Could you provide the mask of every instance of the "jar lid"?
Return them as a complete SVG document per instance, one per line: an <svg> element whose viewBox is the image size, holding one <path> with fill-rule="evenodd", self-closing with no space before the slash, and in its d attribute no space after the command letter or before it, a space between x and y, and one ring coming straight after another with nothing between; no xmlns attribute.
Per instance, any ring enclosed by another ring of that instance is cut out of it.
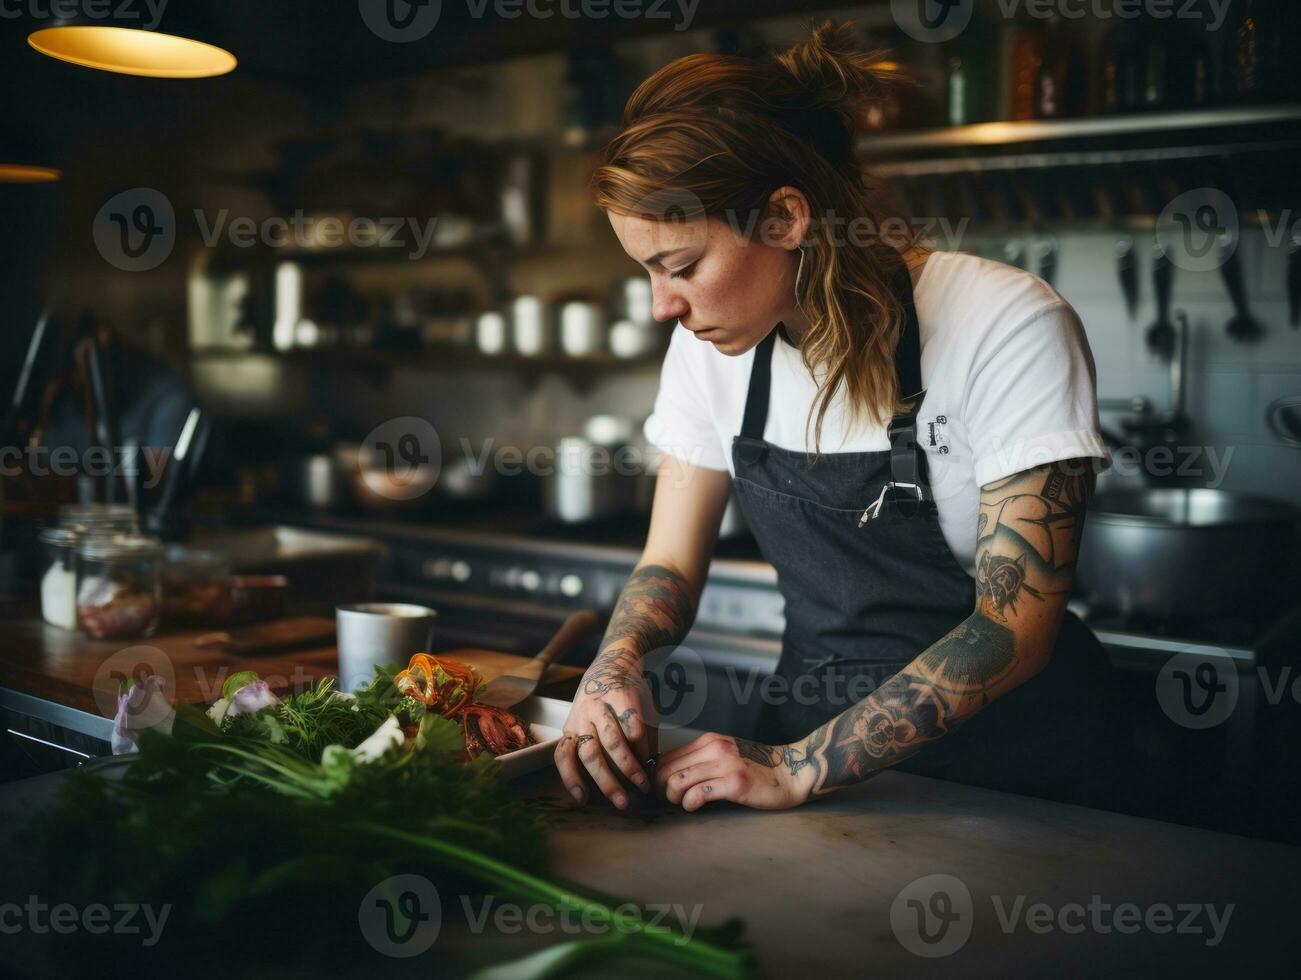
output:
<svg viewBox="0 0 1301 980"><path fill-rule="evenodd" d="M95 504L66 505L60 509L60 525L84 531L104 530L122 533L137 533L139 526L137 514L131 506L122 504Z"/></svg>
<svg viewBox="0 0 1301 980"><path fill-rule="evenodd" d="M94 535L82 538L78 545L78 555L87 558L98 559L122 557L145 558L155 557L162 554L162 543L158 538L142 535L118 534Z"/></svg>
<svg viewBox="0 0 1301 980"><path fill-rule="evenodd" d="M44 529L39 533L39 538L43 543L55 546L70 547L75 546L80 536L77 529L66 527L52 526Z"/></svg>

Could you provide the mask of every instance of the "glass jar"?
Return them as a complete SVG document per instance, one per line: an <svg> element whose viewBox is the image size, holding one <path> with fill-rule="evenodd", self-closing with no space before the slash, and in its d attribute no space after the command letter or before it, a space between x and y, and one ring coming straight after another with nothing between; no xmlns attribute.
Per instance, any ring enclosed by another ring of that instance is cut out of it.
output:
<svg viewBox="0 0 1301 980"><path fill-rule="evenodd" d="M161 607L161 580L162 546L158 539L137 535L94 535L82 539L77 546L77 619L79 627L91 638L105 640L134 640L151 636L158 626Z"/></svg>
<svg viewBox="0 0 1301 980"><path fill-rule="evenodd" d="M231 619L231 593L230 568L228 558L219 552L195 549L180 545L166 547L162 571L162 616L169 621L206 625L225 625Z"/></svg>
<svg viewBox="0 0 1301 980"><path fill-rule="evenodd" d="M40 586L42 616L46 623L67 630L75 630L77 626L76 551L79 536L76 531L68 528L52 527L41 532L39 537L42 545L42 574Z"/></svg>

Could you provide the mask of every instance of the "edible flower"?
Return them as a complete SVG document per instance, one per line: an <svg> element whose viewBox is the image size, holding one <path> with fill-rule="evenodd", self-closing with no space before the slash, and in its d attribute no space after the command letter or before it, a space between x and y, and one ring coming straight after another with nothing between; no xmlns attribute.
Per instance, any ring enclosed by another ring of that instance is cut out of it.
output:
<svg viewBox="0 0 1301 980"><path fill-rule="evenodd" d="M452 660L436 657L423 652L413 655L406 669L399 672L393 679L400 694L412 697L424 704L427 708L449 717L471 702L480 681L476 671L468 665Z"/></svg>
<svg viewBox="0 0 1301 980"><path fill-rule="evenodd" d="M163 694L167 682L162 676L154 674L139 682L133 681L123 687L119 694L111 742L113 756L137 751L139 733L150 728L170 735L176 712Z"/></svg>

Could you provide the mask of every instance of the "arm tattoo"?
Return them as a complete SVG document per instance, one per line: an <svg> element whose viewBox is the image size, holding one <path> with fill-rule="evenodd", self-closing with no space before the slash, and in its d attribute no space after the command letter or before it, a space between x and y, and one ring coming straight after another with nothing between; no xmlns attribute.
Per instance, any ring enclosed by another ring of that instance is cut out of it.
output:
<svg viewBox="0 0 1301 980"><path fill-rule="evenodd" d="M1068 594L1083 528L1085 512L1095 476L1085 460L1077 459L1046 464L985 485L981 490L977 535L976 581L979 607L986 615L1003 624L1019 613L1018 602L1026 596L1041 604L1047 596Z"/></svg>
<svg viewBox="0 0 1301 980"><path fill-rule="evenodd" d="M733 739L736 745L741 758L768 768L775 768L781 761L781 754L775 747L755 742L747 739L737 737Z"/></svg>
<svg viewBox="0 0 1301 980"><path fill-rule="evenodd" d="M604 694L628 686L637 675L641 658L652 651L676 644L686 634L694 617L695 599L685 578L664 565L647 565L635 570L621 592L602 642L601 649L584 678L584 692L590 694Z"/></svg>
<svg viewBox="0 0 1301 980"><path fill-rule="evenodd" d="M805 765L814 766L813 793L820 793L861 781L909 757L924 746L956 730L967 717L985 704L1012 680L1018 660L1013 652L1013 631L976 613L925 651L908 668L886 681L877 691L810 734L802 757L798 745L785 747L784 758L793 774Z"/></svg>
<svg viewBox="0 0 1301 980"><path fill-rule="evenodd" d="M1011 627L1023 609L1039 606L1051 613L1063 606L1069 592L1094 474L1087 461L1078 459L1043 465L982 486L977 524L976 611L871 695L794 744L782 747L782 758L792 775L811 766L814 795L864 780L960 727L967 718L1027 678L1027 665L1052 635L1043 618L1029 617Z"/></svg>
<svg viewBox="0 0 1301 980"><path fill-rule="evenodd" d="M1010 675L1019 662L1014 653L1014 636L1011 630L980 615L972 615L921 654L920 662L935 679L934 684L938 690L958 698L979 696L982 706L989 702L989 692Z"/></svg>

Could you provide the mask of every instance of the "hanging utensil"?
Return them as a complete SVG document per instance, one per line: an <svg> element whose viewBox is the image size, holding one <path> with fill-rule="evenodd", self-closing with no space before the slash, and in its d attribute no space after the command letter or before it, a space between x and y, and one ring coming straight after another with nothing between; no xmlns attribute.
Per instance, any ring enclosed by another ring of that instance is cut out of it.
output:
<svg viewBox="0 0 1301 980"><path fill-rule="evenodd" d="M6 445L15 445L21 441L18 432L22 412L30 390L36 363L40 356L49 332L50 311L46 307L37 322L26 352L0 434Z"/></svg>
<svg viewBox="0 0 1301 980"><path fill-rule="evenodd" d="M1226 325L1226 330L1230 337L1241 342L1249 342L1257 340L1265 334L1265 328L1249 311L1239 258L1235 241L1229 240L1220 244L1221 261L1220 272L1234 307L1234 313Z"/></svg>
<svg viewBox="0 0 1301 980"><path fill-rule="evenodd" d="M1133 239L1127 236L1116 242L1116 258L1117 274L1121 285L1121 289L1129 319L1133 320L1136 314L1138 295L1138 265Z"/></svg>
<svg viewBox="0 0 1301 980"><path fill-rule="evenodd" d="M1169 311L1172 289L1174 265L1167 253L1163 244L1159 242L1152 248L1154 293L1157 305L1157 320L1147 329L1146 338L1148 348L1163 359L1169 360L1172 354L1175 336L1174 328L1169 319Z"/></svg>
<svg viewBox="0 0 1301 980"><path fill-rule="evenodd" d="M1301 233L1296 233L1290 241L1287 262L1287 286L1289 309L1289 325L1296 330L1301 324L1301 265Z"/></svg>
<svg viewBox="0 0 1301 980"><path fill-rule="evenodd" d="M94 408L94 425L91 438L111 456L119 450L115 429L116 423L112 408L109 381L103 359L103 351L96 337L92 335L81 342L81 346ZM115 483L111 471L104 479L104 503L116 503Z"/></svg>
<svg viewBox="0 0 1301 980"><path fill-rule="evenodd" d="M192 471L187 464L193 442L202 422L202 410L196 406L189 413L175 444L169 461L163 474L163 485L158 502L147 517L147 526L154 534L166 535L171 528L172 511L178 494Z"/></svg>
<svg viewBox="0 0 1301 980"><path fill-rule="evenodd" d="M1058 264L1059 246L1055 235L1048 238L1038 243L1036 247L1037 257L1037 274L1050 286L1054 284Z"/></svg>

